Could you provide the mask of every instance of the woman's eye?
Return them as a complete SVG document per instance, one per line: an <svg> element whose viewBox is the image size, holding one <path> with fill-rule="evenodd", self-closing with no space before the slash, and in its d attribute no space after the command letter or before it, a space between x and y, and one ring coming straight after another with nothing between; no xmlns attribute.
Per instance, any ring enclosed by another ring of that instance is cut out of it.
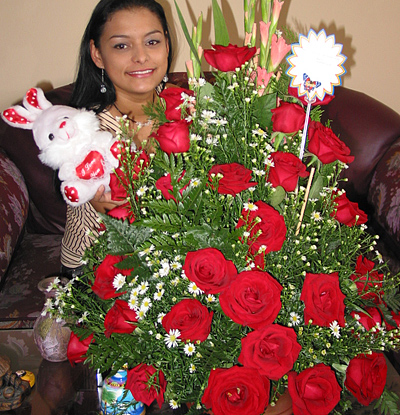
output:
<svg viewBox="0 0 400 415"><path fill-rule="evenodd" d="M158 40L151 40L146 43L151 46L159 44L161 42Z"/></svg>
<svg viewBox="0 0 400 415"><path fill-rule="evenodd" d="M127 47L126 44L117 44L113 47L116 49L120 49L118 50L125 49Z"/></svg>

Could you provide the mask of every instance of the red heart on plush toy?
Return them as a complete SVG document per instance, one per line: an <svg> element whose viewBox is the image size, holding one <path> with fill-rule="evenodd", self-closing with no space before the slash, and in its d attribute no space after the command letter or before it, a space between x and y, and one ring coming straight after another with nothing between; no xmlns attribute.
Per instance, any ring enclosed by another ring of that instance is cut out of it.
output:
<svg viewBox="0 0 400 415"><path fill-rule="evenodd" d="M85 158L81 164L76 167L76 173L79 178L84 180L88 180L92 178L96 178L100 177L104 175L104 159L102 155L97 151L91 151Z"/></svg>
<svg viewBox="0 0 400 415"><path fill-rule="evenodd" d="M79 199L78 193L75 187L65 186L64 191L64 193L67 199L72 202L75 203L76 203L80 200Z"/></svg>

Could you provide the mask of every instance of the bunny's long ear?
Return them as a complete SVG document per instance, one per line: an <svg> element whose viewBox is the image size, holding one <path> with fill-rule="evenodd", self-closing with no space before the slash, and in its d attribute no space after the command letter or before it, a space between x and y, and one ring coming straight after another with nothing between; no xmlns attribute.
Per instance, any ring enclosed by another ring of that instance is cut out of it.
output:
<svg viewBox="0 0 400 415"><path fill-rule="evenodd" d="M8 124L14 127L25 129L32 129L34 121L37 117L37 114L34 114L21 106L18 105L8 108L2 112L1 116L4 121Z"/></svg>
<svg viewBox="0 0 400 415"><path fill-rule="evenodd" d="M32 88L27 91L23 100L23 104L30 112L38 114L52 106L51 102L47 100L41 88Z"/></svg>

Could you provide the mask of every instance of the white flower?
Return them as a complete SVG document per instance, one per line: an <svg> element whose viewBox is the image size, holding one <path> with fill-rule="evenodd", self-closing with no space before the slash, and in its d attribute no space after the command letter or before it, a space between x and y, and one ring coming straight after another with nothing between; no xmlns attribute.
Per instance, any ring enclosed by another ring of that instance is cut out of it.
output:
<svg viewBox="0 0 400 415"><path fill-rule="evenodd" d="M178 404L176 400L172 399L169 402L170 407L173 409L178 409Z"/></svg>
<svg viewBox="0 0 400 415"><path fill-rule="evenodd" d="M258 209L258 205L257 207L254 203L250 202L249 203L245 203L243 204L244 210L249 211L247 210L252 211L257 211Z"/></svg>
<svg viewBox="0 0 400 415"><path fill-rule="evenodd" d="M141 309L145 310L146 312L150 308L152 304L150 298L146 297L147 298L144 298L141 305Z"/></svg>
<svg viewBox="0 0 400 415"><path fill-rule="evenodd" d="M191 282L188 287L188 290L191 294L198 295L204 292L198 287L197 286L194 282Z"/></svg>
<svg viewBox="0 0 400 415"><path fill-rule="evenodd" d="M87 312L89 311L85 311L82 315L78 320L78 323L82 323L83 321L87 320L87 317L89 313Z"/></svg>
<svg viewBox="0 0 400 415"><path fill-rule="evenodd" d="M340 327L337 321L332 321L334 322L330 323L330 328L332 332L332 333L336 338L340 338Z"/></svg>
<svg viewBox="0 0 400 415"><path fill-rule="evenodd" d="M195 372L196 370L196 368L194 364L191 364L189 370L189 371L191 374Z"/></svg>
<svg viewBox="0 0 400 415"><path fill-rule="evenodd" d="M164 337L164 341L166 344L168 348L175 347L177 347L180 340L179 338L181 334L179 330L175 329L171 329Z"/></svg>
<svg viewBox="0 0 400 415"><path fill-rule="evenodd" d="M300 316L295 312L291 312L290 315L290 320L292 324L292 325L296 326L300 324L300 320L301 320Z"/></svg>
<svg viewBox="0 0 400 415"><path fill-rule="evenodd" d="M146 293L149 287L148 288L149 284L148 281L144 281L139 285L138 290L139 288L139 294L143 295L144 294Z"/></svg>
<svg viewBox="0 0 400 415"><path fill-rule="evenodd" d="M212 303L215 302L215 296L210 294L208 294L206 300L208 303Z"/></svg>
<svg viewBox="0 0 400 415"><path fill-rule="evenodd" d="M124 285L126 281L126 277L123 275L119 273L114 278L113 283L113 287L117 290L121 289Z"/></svg>
<svg viewBox="0 0 400 415"><path fill-rule="evenodd" d="M161 267L162 267L159 271L160 276L163 277L167 276L169 274L170 270L170 266L167 260L163 260L162 262L161 260Z"/></svg>
<svg viewBox="0 0 400 415"><path fill-rule="evenodd" d="M156 284L156 289L158 290L162 290L164 285L164 283L162 282L160 282Z"/></svg>
<svg viewBox="0 0 400 415"><path fill-rule="evenodd" d="M184 347L185 354L188 356L190 356L194 354L196 349L194 344L190 343L187 343Z"/></svg>
<svg viewBox="0 0 400 415"><path fill-rule="evenodd" d="M137 297L135 297L131 296L128 302L129 308L136 311L139 309L139 305Z"/></svg>
<svg viewBox="0 0 400 415"><path fill-rule="evenodd" d="M157 317L157 321L160 325L162 322L162 320L165 315L165 313L159 313Z"/></svg>
<svg viewBox="0 0 400 415"><path fill-rule="evenodd" d="M142 186L138 189L136 193L139 197L144 195L148 189L148 187L144 185Z"/></svg>
<svg viewBox="0 0 400 415"><path fill-rule="evenodd" d="M164 294L165 290L163 289L160 290L154 293L154 300L156 301L160 301Z"/></svg>
<svg viewBox="0 0 400 415"><path fill-rule="evenodd" d="M200 179L196 178L192 178L194 179L191 179L190 184L190 186L194 187L198 187L201 183Z"/></svg>
<svg viewBox="0 0 400 415"><path fill-rule="evenodd" d="M321 213L316 211L313 211L311 214L311 218L316 221L321 221L323 219Z"/></svg>
<svg viewBox="0 0 400 415"><path fill-rule="evenodd" d="M171 269L173 270L177 270L182 268L182 264L176 261L175 261L171 263Z"/></svg>
<svg viewBox="0 0 400 415"><path fill-rule="evenodd" d="M139 256L142 257L151 253L155 249L154 245L151 245L151 246L147 248L142 251L139 252Z"/></svg>

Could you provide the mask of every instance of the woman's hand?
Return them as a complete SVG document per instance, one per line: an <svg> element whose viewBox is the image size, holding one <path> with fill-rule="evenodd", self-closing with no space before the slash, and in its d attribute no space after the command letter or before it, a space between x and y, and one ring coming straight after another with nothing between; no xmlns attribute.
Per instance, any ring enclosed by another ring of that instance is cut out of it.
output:
<svg viewBox="0 0 400 415"><path fill-rule="evenodd" d="M127 202L126 200L116 201L117 200L112 200L111 196L111 192L105 192L105 188L102 184L97 191L93 198L90 202L97 212L102 213L106 213L110 210Z"/></svg>

